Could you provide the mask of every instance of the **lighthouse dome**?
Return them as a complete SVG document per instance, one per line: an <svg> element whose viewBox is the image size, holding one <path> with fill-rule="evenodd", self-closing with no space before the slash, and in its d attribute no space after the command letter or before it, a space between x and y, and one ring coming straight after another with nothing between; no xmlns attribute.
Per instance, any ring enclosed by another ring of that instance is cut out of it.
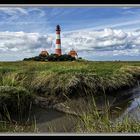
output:
<svg viewBox="0 0 140 140"><path fill-rule="evenodd" d="M57 25L56 27L56 31L60 31L61 29L60 30L60 25Z"/></svg>

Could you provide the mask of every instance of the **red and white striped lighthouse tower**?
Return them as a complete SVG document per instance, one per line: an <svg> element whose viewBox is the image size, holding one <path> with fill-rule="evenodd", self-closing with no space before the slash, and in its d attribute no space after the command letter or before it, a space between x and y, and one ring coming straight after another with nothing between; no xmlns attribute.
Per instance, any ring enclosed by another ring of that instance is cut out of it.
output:
<svg viewBox="0 0 140 140"><path fill-rule="evenodd" d="M56 43L55 54L59 55L60 57L61 53L61 42L60 33L61 29L60 31L60 26L58 24L56 27Z"/></svg>

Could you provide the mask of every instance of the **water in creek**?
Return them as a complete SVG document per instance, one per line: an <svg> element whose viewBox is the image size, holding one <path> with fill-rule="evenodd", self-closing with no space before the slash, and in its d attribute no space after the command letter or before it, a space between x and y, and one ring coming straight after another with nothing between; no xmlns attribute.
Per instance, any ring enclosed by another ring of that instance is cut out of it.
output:
<svg viewBox="0 0 140 140"><path fill-rule="evenodd" d="M106 99L111 107L112 119L120 118L128 114L140 120L140 106L139 108L140 102L140 86L139 86L132 89L130 89L123 91L119 91L119 93L115 93L105 97L101 96L102 97L95 98L96 103L99 110L103 110L105 106L105 99ZM70 115L50 109L45 109L38 107L34 106L33 109L33 114L35 117L38 130L40 132L50 133L51 132L74 132L76 127L77 121L78 123L78 118L72 115ZM86 101L82 98L76 99L70 100L72 101L67 102L67 105L70 106L71 110L75 111L75 112L79 113L83 111L87 111L85 110L90 107L87 105L90 104L90 100L92 103L91 97L88 97Z"/></svg>

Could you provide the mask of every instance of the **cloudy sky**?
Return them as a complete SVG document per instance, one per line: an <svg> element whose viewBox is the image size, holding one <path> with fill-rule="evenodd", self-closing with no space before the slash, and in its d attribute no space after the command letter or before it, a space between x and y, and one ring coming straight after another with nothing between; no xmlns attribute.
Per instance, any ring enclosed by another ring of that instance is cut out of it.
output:
<svg viewBox="0 0 140 140"><path fill-rule="evenodd" d="M35 56L39 54L42 49L47 49L49 53L54 53L55 45L55 28L58 23L61 26L62 32L61 31L62 51L63 53L67 53L73 47L78 53L79 57L91 60L140 60L140 7L78 7L28 7L0 7L0 61L10 61L21 60L26 57L30 57Z"/></svg>

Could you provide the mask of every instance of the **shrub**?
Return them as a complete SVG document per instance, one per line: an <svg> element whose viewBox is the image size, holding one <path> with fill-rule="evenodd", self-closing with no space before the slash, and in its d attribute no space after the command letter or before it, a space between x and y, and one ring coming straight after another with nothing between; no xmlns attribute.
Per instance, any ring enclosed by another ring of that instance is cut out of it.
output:
<svg viewBox="0 0 140 140"><path fill-rule="evenodd" d="M50 55L42 57L44 56L37 56L30 58L25 58L22 60L27 61L31 60L38 61L71 61L75 60L75 58L71 56L66 54L59 56L56 54L52 54Z"/></svg>

